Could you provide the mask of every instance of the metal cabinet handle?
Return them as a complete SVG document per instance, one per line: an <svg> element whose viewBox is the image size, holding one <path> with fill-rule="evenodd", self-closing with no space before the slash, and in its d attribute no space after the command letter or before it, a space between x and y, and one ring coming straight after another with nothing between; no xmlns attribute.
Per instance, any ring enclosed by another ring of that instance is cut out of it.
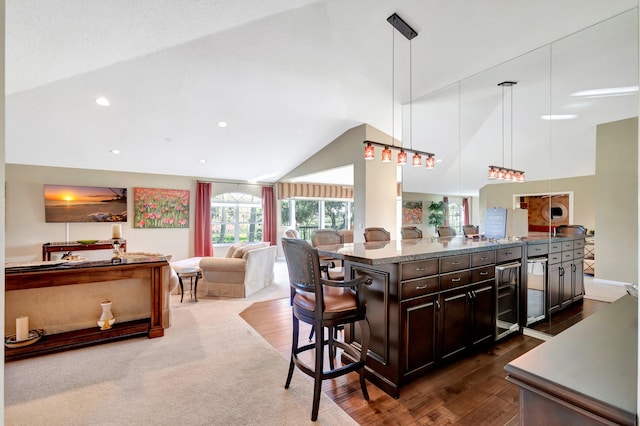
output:
<svg viewBox="0 0 640 426"><path fill-rule="evenodd" d="M512 255L512 252L505 252L505 255L510 256Z"/></svg>
<svg viewBox="0 0 640 426"><path fill-rule="evenodd" d="M426 267L422 266L424 267L418 267L417 266L416 271L422 271L426 270Z"/></svg>
<svg viewBox="0 0 640 426"><path fill-rule="evenodd" d="M458 282L462 279L459 277L457 278L452 278L451 281L454 282Z"/></svg>
<svg viewBox="0 0 640 426"><path fill-rule="evenodd" d="M462 262L458 261L453 261L452 260L451 265L458 265Z"/></svg>
<svg viewBox="0 0 640 426"><path fill-rule="evenodd" d="M420 290L425 289L427 288L427 284L424 284L426 285L416 286L416 290Z"/></svg>
<svg viewBox="0 0 640 426"><path fill-rule="evenodd" d="M480 271L480 276L484 276L489 274L488 273L487 271L482 271L481 273Z"/></svg>
<svg viewBox="0 0 640 426"><path fill-rule="evenodd" d="M438 300L436 298L435 302L436 310L439 311L440 309L440 304Z"/></svg>
<svg viewBox="0 0 640 426"><path fill-rule="evenodd" d="M480 260L489 260L489 257L480 257Z"/></svg>

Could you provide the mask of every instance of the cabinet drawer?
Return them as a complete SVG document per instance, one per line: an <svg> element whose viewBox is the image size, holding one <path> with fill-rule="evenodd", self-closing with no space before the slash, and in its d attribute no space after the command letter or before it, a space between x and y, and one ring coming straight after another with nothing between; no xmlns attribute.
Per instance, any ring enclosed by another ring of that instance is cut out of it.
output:
<svg viewBox="0 0 640 426"><path fill-rule="evenodd" d="M553 253L560 252L562 249L562 244L559 242L550 242L549 245L549 253Z"/></svg>
<svg viewBox="0 0 640 426"><path fill-rule="evenodd" d="M577 239L579 240L574 240L574 249L583 248L585 245L585 240L583 239Z"/></svg>
<svg viewBox="0 0 640 426"><path fill-rule="evenodd" d="M470 266L470 257L467 253L466 255L444 257L440 259L440 273L450 272L464 269L468 269Z"/></svg>
<svg viewBox="0 0 640 426"><path fill-rule="evenodd" d="M438 274L438 259L427 259L425 260L415 261L402 263L401 268L401 280L405 280L429 276Z"/></svg>
<svg viewBox="0 0 640 426"><path fill-rule="evenodd" d="M425 295L431 293L437 292L440 290L439 279L438 275L432 277L424 278L403 282L401 284L401 299L403 300Z"/></svg>
<svg viewBox="0 0 640 426"><path fill-rule="evenodd" d="M473 269L471 271L471 277L472 283L483 281L490 279L495 279L495 265L490 265L492 266L487 266L479 268Z"/></svg>
<svg viewBox="0 0 640 426"><path fill-rule="evenodd" d="M537 244L533 245L528 245L527 248L528 253L528 257L535 257L548 254L549 250L549 245L547 244Z"/></svg>
<svg viewBox="0 0 640 426"><path fill-rule="evenodd" d="M562 260L564 261L568 261L573 260L574 253L572 249L571 251L563 251L562 254Z"/></svg>
<svg viewBox="0 0 640 426"><path fill-rule="evenodd" d="M584 258L584 250L583 248L579 248L574 250L573 255L574 259Z"/></svg>
<svg viewBox="0 0 640 426"><path fill-rule="evenodd" d="M560 262L562 259L561 251L556 253L550 253L548 257L548 263L551 264Z"/></svg>
<svg viewBox="0 0 640 426"><path fill-rule="evenodd" d="M520 260L522 256L522 246L517 246L519 247L514 247L502 249L498 249L496 252L496 263L502 263L515 260Z"/></svg>
<svg viewBox="0 0 640 426"><path fill-rule="evenodd" d="M568 250L573 250L574 248L574 241L566 241L562 242L562 249L563 251Z"/></svg>
<svg viewBox="0 0 640 426"><path fill-rule="evenodd" d="M470 284L471 280L471 270L467 270L440 275L440 286L442 290L446 290Z"/></svg>
<svg viewBox="0 0 640 426"><path fill-rule="evenodd" d="M475 267L493 264L495 263L495 251L491 250L490 251L486 251L474 253L471 254L471 267Z"/></svg>

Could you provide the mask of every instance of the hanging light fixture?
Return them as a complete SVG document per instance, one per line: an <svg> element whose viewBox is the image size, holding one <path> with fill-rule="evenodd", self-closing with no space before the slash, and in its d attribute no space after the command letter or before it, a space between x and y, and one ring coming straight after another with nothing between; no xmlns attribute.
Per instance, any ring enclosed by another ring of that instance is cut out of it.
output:
<svg viewBox="0 0 640 426"><path fill-rule="evenodd" d="M513 86L517 84L517 82L509 81L503 81L497 85L502 87L502 166L489 165L488 176L487 174L488 179L495 179L521 183L525 181L525 172L504 166L504 135L505 131L504 120L505 87L510 87L510 143L511 167L513 167Z"/></svg>
<svg viewBox="0 0 640 426"><path fill-rule="evenodd" d="M394 87L395 41L394 36L392 46L392 130L391 145L370 141L364 141L365 146L364 155L364 160L371 160L375 158L374 146L383 147L382 156L382 162L392 162L392 149L399 149L397 160L397 164L403 166L407 164L407 153L413 153L411 165L419 168L422 164L422 156L426 156L426 169L433 169L435 165L435 154L427 152L412 149L412 62L412 52L410 43L410 86L409 90L410 102L409 106L410 110L410 115L409 119L410 125L410 144L411 148L397 147L393 144L395 140L394 135L395 119L394 115L395 107ZM390 24L410 41L419 34L395 13L386 19Z"/></svg>

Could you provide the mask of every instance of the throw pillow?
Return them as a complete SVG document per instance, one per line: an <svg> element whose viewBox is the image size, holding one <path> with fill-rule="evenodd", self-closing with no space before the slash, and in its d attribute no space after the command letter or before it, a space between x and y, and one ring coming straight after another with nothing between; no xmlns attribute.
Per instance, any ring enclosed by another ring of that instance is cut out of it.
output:
<svg viewBox="0 0 640 426"><path fill-rule="evenodd" d="M235 251L236 251L240 248L246 244L247 243L242 242L238 242L230 246L227 251L225 255L225 258L229 258L236 257L238 256L234 256Z"/></svg>

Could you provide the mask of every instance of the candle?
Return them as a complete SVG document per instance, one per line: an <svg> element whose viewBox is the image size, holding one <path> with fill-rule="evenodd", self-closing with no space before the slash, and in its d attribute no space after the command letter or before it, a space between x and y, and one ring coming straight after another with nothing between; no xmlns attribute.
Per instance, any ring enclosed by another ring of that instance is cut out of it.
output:
<svg viewBox="0 0 640 426"><path fill-rule="evenodd" d="M121 224L113 224L112 227L112 238L114 239L118 239L122 238L122 228Z"/></svg>
<svg viewBox="0 0 640 426"><path fill-rule="evenodd" d="M28 339L29 335L29 318L26 316L21 316L16 319L16 341L23 341Z"/></svg>

